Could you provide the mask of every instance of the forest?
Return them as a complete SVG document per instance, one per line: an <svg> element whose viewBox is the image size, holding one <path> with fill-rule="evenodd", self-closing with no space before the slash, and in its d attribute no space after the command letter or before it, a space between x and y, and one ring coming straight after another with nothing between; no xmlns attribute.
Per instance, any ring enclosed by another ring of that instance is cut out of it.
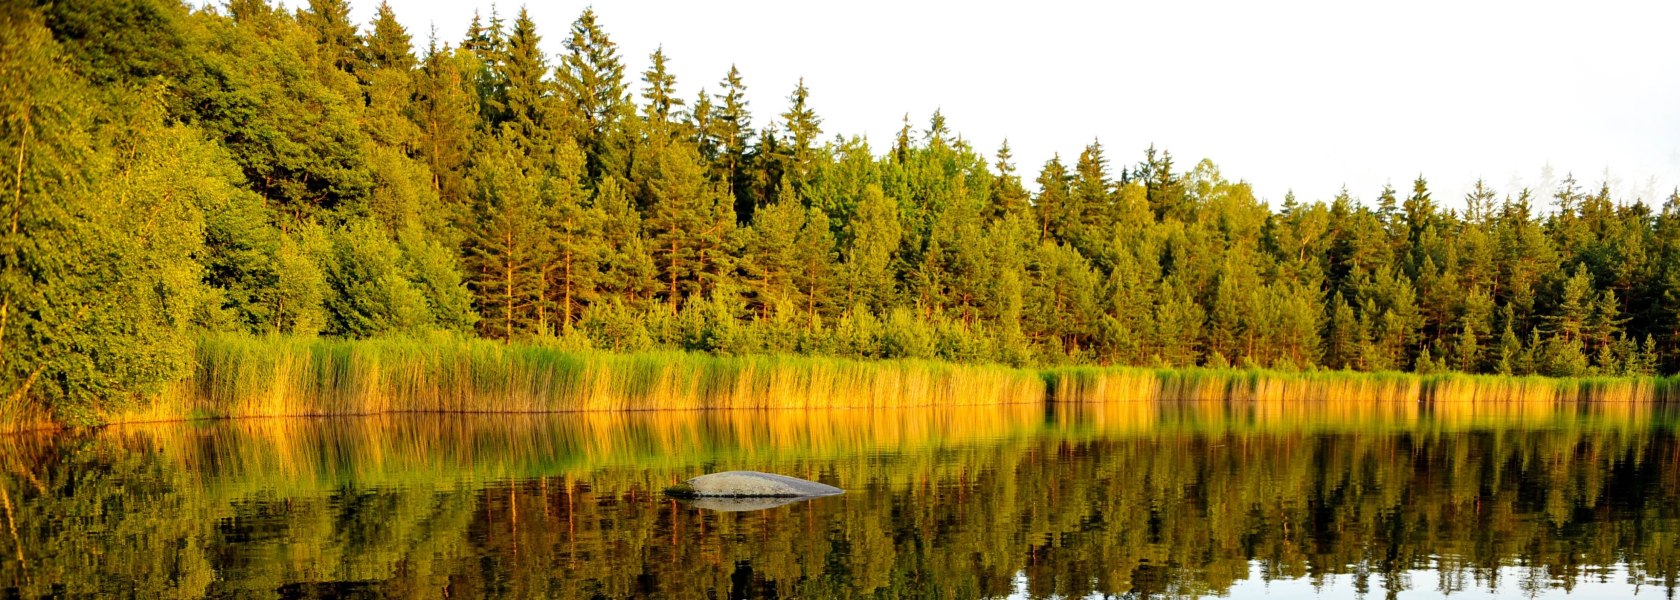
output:
<svg viewBox="0 0 1680 600"><path fill-rule="evenodd" d="M663 47L644 60L623 56L591 9L564 28L494 12L463 25L459 40L417 40L384 4L370 23L352 22L346 0L311 0L295 10L251 0L192 7L175 0L0 1L0 407L41 406L71 417L187 377L198 341L210 336L421 340L472 337L566 348L931 360L1033 367L1104 365L1577 376L1655 375L1680 371L1680 190L1663 199L1613 197L1608 186L1565 178L1553 189L1496 190L1480 183L1464 198L1437 198L1421 175L1406 189L1344 191L1333 198L1264 200L1206 159L1189 166L1154 146L1123 160L1096 141L1033 168L1013 163L1009 147L975 149L937 112L884 141L827 131L803 80L780 107L748 107L746 76L732 68L694 97L680 96ZM564 40L557 56L539 49L546 35Z"/></svg>

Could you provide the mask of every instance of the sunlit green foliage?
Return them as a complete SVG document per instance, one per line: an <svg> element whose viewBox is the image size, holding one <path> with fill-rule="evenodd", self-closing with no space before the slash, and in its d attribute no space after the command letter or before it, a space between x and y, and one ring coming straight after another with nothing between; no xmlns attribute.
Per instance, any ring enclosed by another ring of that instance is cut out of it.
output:
<svg viewBox="0 0 1680 600"><path fill-rule="evenodd" d="M988 159L936 111L921 128L909 122L881 153L860 137L824 130L822 85L801 80L781 106L752 115L738 69L690 101L671 70L683 49L658 49L644 70L628 64L595 12L586 9L566 30L519 13L475 18L459 43L436 39L420 49L387 5L358 25L344 0L313 0L286 9L265 0L187 6L170 0L23 1L6 4L0 206L6 207L0 258L0 396L7 413L82 421L184 376L192 336L225 333L401 338L452 330L515 342L553 338L600 348L925 358L1018 366L1095 365L1488 373L1569 377L1668 374L1680 369L1680 198L1616 198L1567 177L1556 189L1497 191L1480 183L1460 202L1433 191L1424 177L1360 203L1352 191L1330 199L1262 199L1207 160L1177 162L1170 152L1149 148L1135 164L1097 141L1018 174L1007 144ZM559 55L544 54L541 40L558 40Z"/></svg>

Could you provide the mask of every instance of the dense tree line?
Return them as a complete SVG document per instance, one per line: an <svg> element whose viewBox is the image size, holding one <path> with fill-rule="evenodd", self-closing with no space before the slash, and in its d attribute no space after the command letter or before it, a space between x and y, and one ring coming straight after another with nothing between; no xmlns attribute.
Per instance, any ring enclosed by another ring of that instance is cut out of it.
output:
<svg viewBox="0 0 1680 600"><path fill-rule="evenodd" d="M459 42L417 44L383 4L370 24L352 23L345 0L311 0L296 10L245 0L194 10L170 0L14 1L1 6L0 177L0 400L14 407L34 397L71 412L178 377L193 336L206 331L363 337L446 331L618 349L673 347L729 353L790 352L1046 364L1070 362L1576 375L1669 373L1680 367L1680 193L1654 207L1567 179L1556 190L1498 192L1482 185L1449 210L1420 176L1408 190L1382 189L1373 207L1344 193L1326 201L1263 203L1205 159L1187 169L1153 147L1135 165L1112 159L1099 142L1039 168L1031 192L1005 145L989 158L953 132L937 112L922 129L907 124L882 152L864 138L828 133L802 81L779 113L750 111L745 77L733 68L695 98L681 97L663 48L638 76L590 10L561 32L541 31L525 12L474 19ZM544 34L564 37L559 56L540 51Z"/></svg>

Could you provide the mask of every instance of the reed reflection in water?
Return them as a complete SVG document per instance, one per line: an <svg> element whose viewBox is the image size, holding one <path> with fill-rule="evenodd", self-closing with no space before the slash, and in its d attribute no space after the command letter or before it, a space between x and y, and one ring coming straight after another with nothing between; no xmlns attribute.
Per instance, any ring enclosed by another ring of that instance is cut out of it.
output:
<svg viewBox="0 0 1680 600"><path fill-rule="evenodd" d="M1192 596L1318 590L1330 596L1425 594L1673 593L1680 570L1680 461L1674 416L1660 408L1617 404L1453 406L1135 402L1041 408L689 412L265 419L111 428L95 432L9 437L0 457L6 531L0 534L0 596L725 598ZM695 474L728 469L764 469L846 487L848 494L755 511L720 512L672 501L658 490Z"/></svg>

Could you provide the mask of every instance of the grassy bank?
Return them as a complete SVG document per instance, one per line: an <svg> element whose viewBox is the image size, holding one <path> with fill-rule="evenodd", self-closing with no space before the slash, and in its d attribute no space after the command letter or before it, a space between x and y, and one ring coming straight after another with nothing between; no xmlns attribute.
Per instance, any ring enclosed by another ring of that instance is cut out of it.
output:
<svg viewBox="0 0 1680 600"><path fill-rule="evenodd" d="M1062 404L1102 413L1152 411L1163 401L1224 404L1249 403L1275 412L1299 404L1326 404L1361 415L1373 410L1472 419L1485 413L1509 416L1514 411L1553 418L1578 406L1645 406L1680 401L1680 378L1601 378L1579 379L1324 371L1288 372L1245 370L1070 367L1039 370L921 360L860 360L797 355L731 356L677 352L614 353L540 344L509 344L462 338L346 340L227 336L200 338L193 352L191 375L142 400L100 416L107 423L187 420L201 418L437 412L509 413L538 412L746 409L864 409ZM26 405L9 407L0 418L0 432L55 426L47 411Z"/></svg>
<svg viewBox="0 0 1680 600"><path fill-rule="evenodd" d="M735 409L806 409L992 405L1042 402L1044 383L1036 372L999 367L914 360L861 361L792 355L731 357L677 352L623 354L465 339L343 341L326 339L284 339L235 336L200 340L192 376L134 410L107 415L110 422L170 420L197 417L372 414L399 412L537 412Z"/></svg>
<svg viewBox="0 0 1680 600"><path fill-rule="evenodd" d="M1519 404L1540 405L1587 403L1617 403L1648 404L1680 401L1680 377L1574 378L1514 377L1492 375L1379 373L1335 371L1284 372L1252 370L1069 367L1050 370L1044 374L1051 402L1080 404L1172 400L1270 403L1275 402L1329 402L1352 405L1410 404L1452 411L1455 405Z"/></svg>

